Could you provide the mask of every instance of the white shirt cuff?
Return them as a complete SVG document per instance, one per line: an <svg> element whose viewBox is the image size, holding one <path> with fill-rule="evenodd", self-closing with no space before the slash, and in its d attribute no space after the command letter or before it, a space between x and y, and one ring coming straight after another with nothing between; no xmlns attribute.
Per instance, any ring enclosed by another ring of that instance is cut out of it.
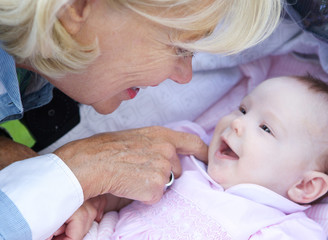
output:
<svg viewBox="0 0 328 240"><path fill-rule="evenodd" d="M20 211L25 219L28 223L31 229L33 239L45 239L52 235L83 203L83 191L80 184L75 176L65 163L59 157L54 154L48 154L20 161L12 164L0 171L0 188L13 202Z"/></svg>

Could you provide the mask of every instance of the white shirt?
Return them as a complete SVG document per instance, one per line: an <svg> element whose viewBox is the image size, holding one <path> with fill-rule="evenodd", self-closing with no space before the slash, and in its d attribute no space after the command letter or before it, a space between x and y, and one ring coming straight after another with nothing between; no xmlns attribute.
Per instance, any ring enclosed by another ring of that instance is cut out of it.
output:
<svg viewBox="0 0 328 240"><path fill-rule="evenodd" d="M83 191L76 177L64 162L54 154L45 155L13 163L7 167L0 171L0 189L13 203L20 212L30 228L32 235L32 239L45 239L52 235L82 204L84 200ZM9 220L13 217L17 218L17 216L10 216L9 213L5 216ZM0 221L7 221L6 219L1 219ZM23 219L13 219L19 221ZM16 232L18 237L20 232Z"/></svg>

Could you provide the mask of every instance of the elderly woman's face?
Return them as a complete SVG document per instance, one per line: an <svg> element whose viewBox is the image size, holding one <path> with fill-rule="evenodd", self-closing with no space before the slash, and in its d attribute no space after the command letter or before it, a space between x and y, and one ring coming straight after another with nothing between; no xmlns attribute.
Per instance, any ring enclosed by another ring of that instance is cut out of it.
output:
<svg viewBox="0 0 328 240"><path fill-rule="evenodd" d="M95 1L88 19L87 23L75 37L81 42L90 43L97 37L100 48L100 55L92 65L88 67L87 71L79 74L72 74L59 81L52 81L52 83L72 98L84 104L91 105L99 112L105 114L112 112L119 106L122 101L134 98L138 92L138 87L143 86L155 86L162 82L168 78L179 83L186 83L190 81L192 76L191 57L178 56L175 49L168 45L169 39L168 31L147 21L143 18L132 15L131 12L116 12L105 7L100 1Z"/></svg>

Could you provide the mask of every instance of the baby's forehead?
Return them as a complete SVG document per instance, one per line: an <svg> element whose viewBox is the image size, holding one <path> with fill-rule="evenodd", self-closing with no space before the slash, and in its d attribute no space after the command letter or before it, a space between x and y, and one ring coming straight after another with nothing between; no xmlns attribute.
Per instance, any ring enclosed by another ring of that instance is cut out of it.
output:
<svg viewBox="0 0 328 240"><path fill-rule="evenodd" d="M288 87L292 86L297 86L299 91L301 89L305 90L304 89L304 88L307 89L307 88L306 84L300 81L295 77L287 76L279 76L281 77L270 78L266 80L259 84L257 88L265 88L263 87L272 88L287 88L291 91L296 89L292 89Z"/></svg>
<svg viewBox="0 0 328 240"><path fill-rule="evenodd" d="M324 92L312 86L310 82L300 80L296 77L284 76L282 77L272 78L264 81L256 87L256 88L252 91L258 93L256 94L263 93L259 95L263 98L263 95L270 100L280 100L277 98L290 97L290 100L294 100L294 102L303 103L301 100L303 100L309 103L308 105L322 103L326 106L328 102L328 86L327 88L327 92Z"/></svg>
<svg viewBox="0 0 328 240"><path fill-rule="evenodd" d="M245 97L246 101L249 97L253 102L257 102L261 108L268 111L272 111L276 115L283 121L285 121L289 124L297 124L299 128L305 130L309 129L311 133L321 132L326 129L328 121L328 94L319 92L311 88L307 83L300 81L296 78L292 77L279 77L266 80L256 87L249 95Z"/></svg>
<svg viewBox="0 0 328 240"><path fill-rule="evenodd" d="M251 98L254 102L259 101L257 102L271 103L266 107L274 106L280 103L284 103L278 106L282 109L288 108L291 104L295 105L300 104L305 105L305 102L312 102L313 94L304 83L302 83L293 78L289 77L280 77L276 78L272 78L264 81L260 84L244 98L246 99ZM307 101L304 101L306 97Z"/></svg>

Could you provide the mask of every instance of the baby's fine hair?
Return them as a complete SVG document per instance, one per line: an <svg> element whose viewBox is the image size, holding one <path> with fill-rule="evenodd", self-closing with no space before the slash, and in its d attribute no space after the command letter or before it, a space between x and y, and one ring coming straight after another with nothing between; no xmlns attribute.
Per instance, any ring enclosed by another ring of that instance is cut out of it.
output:
<svg viewBox="0 0 328 240"><path fill-rule="evenodd" d="M124 9L130 9L135 13L145 17L154 22L170 28L170 44L174 47L181 47L191 51L204 51L216 53L235 53L255 45L270 35L278 24L282 8L282 0L101 0L107 2L111 8L115 6ZM74 40L59 21L58 16L65 5L74 2L74 0L0 0L0 37L1 47L14 57L17 63L29 63L38 71L50 77L58 77L83 70L99 55L99 51L96 38L93 44L87 46L83 46ZM184 42L186 38L191 40L188 42Z"/></svg>
<svg viewBox="0 0 328 240"><path fill-rule="evenodd" d="M296 76L295 78L307 85L309 88L311 90L317 93L321 93L327 97L327 101L328 99L328 84L319 78L317 77L312 76L311 74L306 74L308 75L300 76Z"/></svg>

